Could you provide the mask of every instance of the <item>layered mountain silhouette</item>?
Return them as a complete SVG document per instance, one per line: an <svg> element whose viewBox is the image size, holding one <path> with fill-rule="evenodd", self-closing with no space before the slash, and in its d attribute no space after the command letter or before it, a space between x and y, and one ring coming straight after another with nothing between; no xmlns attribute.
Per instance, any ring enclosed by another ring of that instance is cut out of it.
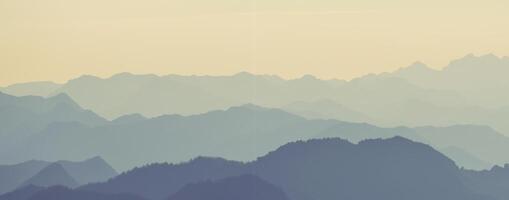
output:
<svg viewBox="0 0 509 200"><path fill-rule="evenodd" d="M30 161L14 165L10 165L0 166L0 194L11 191L17 188L33 185L34 186L45 187L59 185L70 187L74 187L90 183L105 181L117 175L117 172L100 157L95 157L93 158L78 162L64 161L51 162L41 161Z"/></svg>
<svg viewBox="0 0 509 200"><path fill-rule="evenodd" d="M251 160L289 141L310 138L335 122L326 120L310 120L275 109L268 109L249 105L247 106L233 107L227 110L209 112L202 115L185 116L173 115L167 115L129 123L112 123L103 126L91 127L76 123L55 123L39 133L30 138L17 149L9 151L18 159L36 158L47 160L53 160L62 159L66 160L87 158L93 155L101 155L114 166L120 169L126 169L152 162L164 160L175 162L184 161L199 155L223 157L238 160ZM257 148L245 149L247 143ZM90 148L91 144L95 148Z"/></svg>
<svg viewBox="0 0 509 200"><path fill-rule="evenodd" d="M469 125L461 125L446 127L425 127L409 128L405 127L383 128L363 123L353 123L334 120L311 120L277 109L272 109L249 104L192 116L166 115L154 118L145 118L139 115L129 115L98 126L89 126L76 122L68 122L52 123L44 129L19 143L18 147L0 152L0 160L16 162L34 158L45 160L67 160L84 159L100 154L116 168L123 170L157 161L181 162L200 155L226 158L234 160L250 161L289 141L316 138L339 137L355 142L370 138L388 138L398 135L429 144L440 150L451 147L461 149L474 157L486 162L487 166L465 160L464 154L449 154L461 166L472 169L485 168L492 164L503 164L509 161L503 150L509 148L509 139L489 127Z"/></svg>
<svg viewBox="0 0 509 200"><path fill-rule="evenodd" d="M0 200L145 200L142 198L134 195L124 194L104 194L92 192L87 191L75 190L70 189L63 186L54 186L46 188L33 186L28 186L4 195L0 196Z"/></svg>
<svg viewBox="0 0 509 200"><path fill-rule="evenodd" d="M87 185L79 189L107 193L124 193L129 192L153 200L162 199L169 195L171 199L196 197L218 191L217 195L230 195L224 188L228 181L240 181L227 177L237 177L246 173L255 175L271 184L281 188L293 200L316 199L330 200L335 199L373 199L388 200L419 199L455 200L476 199L483 200L492 199L491 197L478 195L463 184L461 177L461 170L450 160L429 146L411 141L400 137L395 137L384 140L368 140L355 144L339 139L318 139L290 143L252 162L244 163L235 162L214 158L199 158L188 162L175 165L169 164L154 164L134 169L104 183ZM242 187L240 183L230 187Z"/></svg>
<svg viewBox="0 0 509 200"><path fill-rule="evenodd" d="M509 169L508 164L509 138L503 135L509 133L509 82L505 76L509 71L509 58L491 55L479 56L468 55L451 63L439 71L418 62L393 72L367 75L349 81L324 80L308 75L295 79L286 79L270 75L256 75L244 72L229 76L138 75L123 73L106 78L85 75L62 84L43 82L18 84L0 89L0 163L11 163L0 167L0 200L117 199L150 200L249 199L334 200L339 199L362 200L370 199L391 200L509 200ZM122 171L132 169L119 175L97 154ZM48 162L36 160L85 160L81 162L60 161ZM164 161L178 164L149 164Z"/></svg>
<svg viewBox="0 0 509 200"><path fill-rule="evenodd" d="M369 123L382 126L447 126L457 124L469 124L488 125L505 134L509 134L509 107L507 103L509 99L506 90L509 84L504 75L509 71L509 58L490 55L481 56L470 55L452 62L441 70L434 70L421 63L417 63L393 72L360 77L350 81L332 80L321 80L308 75L301 78L288 80L273 75L255 75L244 72L229 76L185 76L173 75L163 76L122 73L108 78L102 78L86 75L69 81L61 85L42 83L28 83L5 88L1 91L11 94L26 94L50 96L65 92L86 109L90 109L110 120L127 114L138 113L148 117L155 117L164 114L179 114L186 115L203 113L211 110L224 109L236 105L251 103L267 107L286 108L291 112L314 118L331 117L341 120ZM306 106L295 109L294 104ZM322 103L328 100L332 103Z"/></svg>
<svg viewBox="0 0 509 200"><path fill-rule="evenodd" d="M225 178L217 181L206 181L187 185L171 196L168 200L236 200L240 199L247 200L288 200L288 199L283 191L277 187L253 175L249 175L238 176Z"/></svg>

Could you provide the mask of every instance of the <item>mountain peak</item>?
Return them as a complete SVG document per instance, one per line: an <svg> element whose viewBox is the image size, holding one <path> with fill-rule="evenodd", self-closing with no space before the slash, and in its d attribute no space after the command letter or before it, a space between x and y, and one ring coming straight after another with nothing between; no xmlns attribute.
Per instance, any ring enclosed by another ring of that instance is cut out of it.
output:
<svg viewBox="0 0 509 200"><path fill-rule="evenodd" d="M72 98L68 95L65 93L59 93L55 95L47 98L49 100L54 101L59 103L76 104Z"/></svg>
<svg viewBox="0 0 509 200"><path fill-rule="evenodd" d="M240 106L237 107L240 108L244 108L256 111L261 111L268 110L268 108L265 108L261 106L259 106L255 104L251 103L246 103L248 104L244 104ZM231 107L234 108L236 107Z"/></svg>
<svg viewBox="0 0 509 200"><path fill-rule="evenodd" d="M445 69L468 68L477 68L481 69L486 70L486 68L491 66L500 64L503 60L503 58L491 53L487 54L483 55L477 56L473 54L469 54L465 56L462 58L451 61L449 64Z"/></svg>
<svg viewBox="0 0 509 200"><path fill-rule="evenodd" d="M359 142L358 145L363 145L370 146L372 145L377 146L379 145L386 146L386 145L395 147L398 146L411 146L416 147L421 145L421 143L415 142L411 140L401 136L395 136L393 137L384 139L380 138L372 139L366 139Z"/></svg>
<svg viewBox="0 0 509 200"><path fill-rule="evenodd" d="M306 74L304 75L299 79L302 80L320 80L314 76L310 74Z"/></svg>
<svg viewBox="0 0 509 200"><path fill-rule="evenodd" d="M249 72L245 71L240 71L242 72L239 72L233 75L233 77L254 77L255 75Z"/></svg>
<svg viewBox="0 0 509 200"><path fill-rule="evenodd" d="M110 78L116 78L129 77L134 76L134 74L129 72L120 72L122 73L118 73L111 76Z"/></svg>
<svg viewBox="0 0 509 200"><path fill-rule="evenodd" d="M409 66L406 68L418 68L416 69L428 68L426 64L420 61L417 61L413 63Z"/></svg>
<svg viewBox="0 0 509 200"><path fill-rule="evenodd" d="M113 120L112 121L112 122L117 123L122 123L122 124L135 122L142 121L147 119L146 117L138 113L133 113L135 114L130 114L121 116Z"/></svg>
<svg viewBox="0 0 509 200"><path fill-rule="evenodd" d="M248 174L237 176L224 178L219 180L194 183L189 184L185 186L169 198L169 200L180 200L184 199L203 200L236 200L240 199L249 200L284 200L288 199L285 193L279 188L254 175Z"/></svg>
<svg viewBox="0 0 509 200"><path fill-rule="evenodd" d="M408 66L398 69L395 73L401 74L404 75L411 75L409 74L416 75L421 74L422 76L422 73L428 73L436 71L432 69L422 62L418 61L417 61Z"/></svg>
<svg viewBox="0 0 509 200"><path fill-rule="evenodd" d="M94 156L96 157L93 157L84 161L84 162L88 162L99 163L97 162L103 163L107 163L103 158L99 156Z"/></svg>
<svg viewBox="0 0 509 200"><path fill-rule="evenodd" d="M83 75L82 75L74 79L69 80L69 81L82 80L91 80L89 81L97 80L101 80L101 78L93 75L85 74Z"/></svg>
<svg viewBox="0 0 509 200"><path fill-rule="evenodd" d="M82 161L78 162L68 161L61 161L55 162L61 165L73 178L75 180L80 184L86 184L94 182L98 182L105 181L112 177L119 175L105 160L98 156Z"/></svg>
<svg viewBox="0 0 509 200"><path fill-rule="evenodd" d="M34 176L26 181L23 185L30 185L30 184L38 186L46 187L56 185L61 185L69 187L74 187L78 186L78 182L71 176L61 164L57 163L53 163L43 169L38 173Z"/></svg>

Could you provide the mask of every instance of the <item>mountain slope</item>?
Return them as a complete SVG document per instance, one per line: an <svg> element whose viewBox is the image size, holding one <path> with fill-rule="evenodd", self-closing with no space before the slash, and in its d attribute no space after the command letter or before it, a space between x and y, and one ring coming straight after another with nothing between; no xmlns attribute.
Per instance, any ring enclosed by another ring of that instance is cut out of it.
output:
<svg viewBox="0 0 509 200"><path fill-rule="evenodd" d="M253 175L240 175L242 176L230 177L215 181L208 181L190 184L185 186L169 198L169 200L236 200L240 199L247 200L288 200L288 199L282 190Z"/></svg>
<svg viewBox="0 0 509 200"><path fill-rule="evenodd" d="M4 88L0 88L1 92L16 96L28 96L30 95L47 97L54 93L60 86L62 85L47 81L44 81L40 82L34 82L24 83L9 85L10 86Z"/></svg>
<svg viewBox="0 0 509 200"><path fill-rule="evenodd" d="M15 190L2 195L0 195L0 200L26 200L36 193L45 189L46 188L42 187L31 185L27 185L29 186L22 187Z"/></svg>
<svg viewBox="0 0 509 200"><path fill-rule="evenodd" d="M277 185L281 185L291 199L299 200L312 199L410 199L416 200L421 199L484 199L475 195L463 186L459 178L459 171L453 162L430 147L419 143L415 143L400 137L385 140L367 140L355 145L345 141L336 139L312 140L305 142L297 142L288 144L254 162L252 169L261 177Z"/></svg>
<svg viewBox="0 0 509 200"><path fill-rule="evenodd" d="M63 161L58 161L56 162L64 168L78 183L80 185L97 182L101 182L118 175L116 171L105 161L100 157L96 157L79 162Z"/></svg>
<svg viewBox="0 0 509 200"><path fill-rule="evenodd" d="M466 170L462 171L463 175L462 177L466 186L472 190L480 194L489 195L495 197L499 200L509 199L509 164L502 167L496 166L489 170L477 171L470 170Z"/></svg>
<svg viewBox="0 0 509 200"><path fill-rule="evenodd" d="M372 140L364 141L356 145L344 140L336 139L324 139L290 143L252 162L242 164L216 159L212 160L208 159L173 165L151 165L135 169L119 176L105 183L87 185L80 189L112 193L129 192L154 200L173 194L181 189L187 184L208 180L215 180L247 173L256 175L272 184L281 187L290 199L298 200L313 199L321 199L325 200L342 199L361 200L365 199L398 200L412 199L419 200L431 199L442 200L463 200L467 199L486 200L491 198L476 195L464 186L460 178L460 171L453 162L427 145L416 143L400 137L385 140ZM211 163L215 163L213 168L210 167Z"/></svg>
<svg viewBox="0 0 509 200"><path fill-rule="evenodd" d="M457 147L451 146L439 150L443 153L443 154L452 159L458 165L462 167L467 169L476 170L488 169L493 166L492 165L478 158L470 153L464 150Z"/></svg>
<svg viewBox="0 0 509 200"><path fill-rule="evenodd" d="M181 162L200 155L218 157L237 160L252 160L288 141L311 138L315 134L336 122L327 120L310 120L275 109L269 109L247 105L245 106L233 107L227 110L209 112L201 115L186 116L170 115L138 121L131 123L116 123L92 128L78 124L67 123L55 124L29 139L20 149L15 151L18 158L38 158L46 160L71 159L84 159L96 155L100 155L110 162L114 167L123 170L139 165L156 161L164 161ZM246 149L246 144L252 145L252 149ZM90 144L94 144L94 148L89 148ZM131 148L136 145L141 148Z"/></svg>
<svg viewBox="0 0 509 200"><path fill-rule="evenodd" d="M95 182L100 182L105 181L112 177L116 176L117 172L107 163L100 157L95 157L87 160L77 162L65 161L50 162L33 160L13 165L6 165L0 166L0 194L11 191L17 188L30 185L47 186L51 186L57 184L63 184L67 186L73 186L82 185Z"/></svg>
<svg viewBox="0 0 509 200"><path fill-rule="evenodd" d="M86 191L74 190L61 186L54 186L46 188L33 186L27 186L27 187L19 189L10 193L0 196L0 200L143 200L143 198L138 197L134 195L126 194L104 194Z"/></svg>
<svg viewBox="0 0 509 200"><path fill-rule="evenodd" d="M309 102L294 102L280 108L289 112L312 119L335 119L343 121L356 122L370 122L375 121L366 115L341 105L331 100L324 100L326 99Z"/></svg>
<svg viewBox="0 0 509 200"><path fill-rule="evenodd" d="M490 164L502 164L508 162L509 158L503 153L505 149L509 151L509 139L494 130L484 126L464 125L445 127L424 127L410 128L406 127L384 128L363 123L352 123L333 120L311 120L276 109L270 109L247 104L247 105L190 116L170 115L147 119L139 118L128 123L112 122L102 126L91 127L76 123L55 123L21 143L20 147L10 152L0 152L0 159L4 153L4 157L13 156L20 160L34 158L46 160L59 160L84 159L100 155L110 162L116 169L124 170L147 163L159 161L181 162L197 156L223 157L230 160L250 161L290 141L332 137L340 137L355 142L371 138L388 138L396 136L401 136L425 143L439 149L455 146ZM477 166L471 166L466 163L457 163L468 168L477 169ZM130 148L133 146L141 147L136 149ZM88 148L93 144L95 148Z"/></svg>
<svg viewBox="0 0 509 200"><path fill-rule="evenodd" d="M71 98L64 94L62 94L46 98L31 96L17 97L11 96L0 92L0 151L7 151L18 143L30 136L42 130L52 123L61 122L78 122L90 126L94 126L107 123L107 121L90 111L81 109ZM11 163L23 161L12 158Z"/></svg>
<svg viewBox="0 0 509 200"><path fill-rule="evenodd" d="M57 163L53 163L43 169L35 175L29 179L24 182L21 186L36 185L34 186L47 187L56 185L60 185L68 187L75 187L80 184L67 172L65 168L61 165Z"/></svg>
<svg viewBox="0 0 509 200"><path fill-rule="evenodd" d="M192 183L209 180L213 180L242 174L243 168L242 163L216 158L209 158L199 157L188 162L179 164L153 164L131 170L103 183L91 184L83 186L79 189L107 193L133 193L152 200L158 200L167 198L171 194L176 192L187 184Z"/></svg>
<svg viewBox="0 0 509 200"><path fill-rule="evenodd" d="M262 75L255 75L244 72L229 76L188 76L170 75L166 76L146 75L135 75L127 73L117 74L108 78L101 78L90 76L83 76L70 80L56 90L54 94L65 93L69 95L85 108L93 110L102 116L113 119L126 114L139 113L145 116L153 117L165 114L197 114L218 109L224 109L233 105L239 105L249 103L270 107L282 107L295 102L311 102L321 99L329 99L349 109L359 111L369 116L379 109L384 109L383 105L400 103L401 99L409 100L419 99L433 103L448 102L459 102L458 96L449 92L430 90L418 87L409 82L399 78L385 77L373 79L362 78L351 81L329 80L323 80L307 75L297 79L286 80L276 76ZM371 102L375 98L379 102ZM444 98L436 99L437 95Z"/></svg>

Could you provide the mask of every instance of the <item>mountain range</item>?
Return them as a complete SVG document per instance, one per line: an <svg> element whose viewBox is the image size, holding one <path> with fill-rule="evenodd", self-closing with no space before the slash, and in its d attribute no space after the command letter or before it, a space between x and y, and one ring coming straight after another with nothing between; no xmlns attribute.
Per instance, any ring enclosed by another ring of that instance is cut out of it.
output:
<svg viewBox="0 0 509 200"><path fill-rule="evenodd" d="M356 123L333 120L309 119L278 109L266 108L250 104L221 110L211 111L203 114L186 116L178 115L164 115L152 118L147 118L138 114L126 115L110 121L101 118L90 111L85 111L79 108L69 111L65 118L59 118L58 113L50 112L43 116L35 115L29 120L20 117L19 123L24 125L19 127L34 127L40 124L46 125L22 137L16 132L5 131L4 138L14 134L17 138L15 145L0 146L0 161L4 163L17 163L32 159L47 160L81 160L100 155L121 171L148 163L160 161L180 162L196 156L211 156L244 161L250 161L287 142L303 139L335 137L341 137L354 142L370 138L386 138L399 135L431 145L447 154L461 166L471 169L488 169L494 164L503 165L509 161L504 152L509 150L509 138L486 126L466 125L458 125L442 127L431 126L410 128L406 127L384 128L364 123ZM52 102L54 98L26 97L16 97L3 94L8 99L19 99L34 98L38 100ZM86 112L88 116L94 116L95 121L77 117ZM71 105L76 104L64 94L59 96ZM0 117L8 118L12 113L0 113ZM15 107L7 105L3 108Z"/></svg>
<svg viewBox="0 0 509 200"><path fill-rule="evenodd" d="M220 158L198 157L189 161L176 164L160 163L150 164L134 168L106 181L98 183L90 183L74 189L61 186L37 186L30 184L0 196L0 200L65 200L69 199L84 200L152 200L251 199L289 199L294 200L321 199L325 200L340 199L362 200L367 199L394 200L404 200L408 199L421 200L433 199L440 200L504 200L509 197L506 188L508 167L495 167L490 170L478 171L459 169L453 161L429 146L397 136L392 138L363 140L356 144L337 138L290 142L250 162L231 161ZM51 164L49 167L58 169L60 165Z"/></svg>
<svg viewBox="0 0 509 200"><path fill-rule="evenodd" d="M339 199L375 199L386 200L421 199L454 200L477 199L481 200L496 199L487 195L474 192L464 185L462 177L462 171L450 160L429 146L411 141L400 137L395 137L388 139L368 140L355 144L339 139L316 139L289 143L251 162L244 163L216 158L201 157L179 164L153 164L133 169L103 183L85 185L78 189L103 193L131 193L151 200L166 199L169 195L171 199L204 199L202 195L210 194L212 199L218 195L235 195L238 190L224 190L225 184L232 184L229 188L243 187L241 183L235 184L226 182L237 182L228 177L242 177L244 173L256 176L281 189L291 200L320 199L326 200ZM278 194L277 190L272 189L270 193ZM268 186L255 187L262 189Z"/></svg>
<svg viewBox="0 0 509 200"><path fill-rule="evenodd" d="M165 114L191 115L251 103L265 107L282 108L288 111L311 118L332 118L345 121L364 122L381 126L448 126L456 124L464 124L487 125L504 134L509 134L509 108L507 91L509 84L504 75L509 71L509 58L490 54L482 56L468 55L452 62L441 70L432 69L419 62L393 72L367 75L349 81L337 80L321 80L309 75L296 79L287 80L273 75L255 75L245 72L229 76L187 76L171 75L163 76L122 73L108 78L100 78L88 75L73 79L63 84L54 84L46 82L23 83L7 87L0 90L13 95L36 95L51 96L63 93L67 94L80 105L110 119L133 113L138 113L148 117L155 117Z"/></svg>
<svg viewBox="0 0 509 200"><path fill-rule="evenodd" d="M138 75L122 73L106 78L85 75L60 84L49 82L20 83L0 89L0 196L0 200L225 200L231 199L326 200L346 199L351 200L379 199L384 200L509 200L509 158L506 154L509 150L509 81L505 77L509 70L509 58L490 55L480 56L470 55L452 62L441 70L433 69L419 62L392 72L371 74L350 80L324 80L308 75L295 79L286 79L273 75L256 75L244 72L229 76Z"/></svg>

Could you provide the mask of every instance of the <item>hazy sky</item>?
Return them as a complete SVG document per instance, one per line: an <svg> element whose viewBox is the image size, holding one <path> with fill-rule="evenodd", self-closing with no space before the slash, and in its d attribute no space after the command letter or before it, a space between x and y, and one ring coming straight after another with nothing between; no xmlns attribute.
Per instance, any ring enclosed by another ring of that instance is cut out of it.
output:
<svg viewBox="0 0 509 200"><path fill-rule="evenodd" d="M0 0L0 86L18 82L41 80L50 80L60 82L85 74L105 76L120 72L168 74L230 74L242 71L264 74L276 74L289 78L299 77L305 74L312 74L318 77L347 79L372 72L390 71L410 64L418 60L437 68L444 67L450 60L472 53L477 54L494 53L500 56L509 56L509 0L486 0L482 1L456 0L280 0L106 0Z"/></svg>

